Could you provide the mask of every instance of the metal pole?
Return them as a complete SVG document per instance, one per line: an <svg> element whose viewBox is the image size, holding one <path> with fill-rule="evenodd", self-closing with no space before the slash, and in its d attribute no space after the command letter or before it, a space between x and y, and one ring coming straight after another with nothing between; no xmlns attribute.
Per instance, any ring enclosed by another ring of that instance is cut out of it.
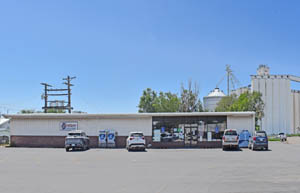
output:
<svg viewBox="0 0 300 193"><path fill-rule="evenodd" d="M47 113L47 105L48 101L47 103L48 98L47 91L47 85L45 85L45 98L44 96L45 99L44 104L45 102L44 107L45 105L44 113Z"/></svg>
<svg viewBox="0 0 300 193"><path fill-rule="evenodd" d="M230 93L229 89L230 91L229 85L230 87L229 83L230 85L230 80L229 82L230 76L229 78L230 74L229 76L229 71L227 71L227 95L229 96L230 95L229 91Z"/></svg>
<svg viewBox="0 0 300 193"><path fill-rule="evenodd" d="M69 106L68 112L71 113L71 88L70 84L71 86L70 81L70 76L67 77L68 87L68 108Z"/></svg>
<svg viewBox="0 0 300 193"><path fill-rule="evenodd" d="M45 94L44 99L44 108L43 106L44 110L44 113L47 113L48 105L48 94L47 90L48 92L48 87L52 87L52 86L46 83L41 83L41 85L44 85L44 96Z"/></svg>
<svg viewBox="0 0 300 193"><path fill-rule="evenodd" d="M67 81L62 84L66 84L67 85L68 95L67 93L68 97L68 103L67 108L69 113L71 113L72 109L71 104L71 93L72 95L71 90L71 86L74 86L71 84L71 80L75 79L77 77L73 77L67 76L67 78L62 79Z"/></svg>

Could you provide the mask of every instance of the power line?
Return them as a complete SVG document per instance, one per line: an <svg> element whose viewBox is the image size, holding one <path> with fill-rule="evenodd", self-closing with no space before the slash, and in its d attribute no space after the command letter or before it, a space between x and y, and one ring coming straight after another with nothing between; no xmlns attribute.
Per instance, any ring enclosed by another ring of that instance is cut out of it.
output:
<svg viewBox="0 0 300 193"><path fill-rule="evenodd" d="M67 88L65 89L50 89L47 87L52 87L52 86L46 83L42 83L40 84L44 85L44 94L42 95L42 99L44 99L44 107L41 107L44 109L44 113L47 113L49 109L62 110L68 110L69 113L71 113L73 109L73 108L71 105L71 87L75 85L71 84L71 81L77 77L73 77L67 76L67 77L62 79L66 82L63 82L63 84L67 85ZM49 97L57 97L59 96L67 96L68 98L67 105L64 105L66 102L62 100L48 100ZM50 105L52 104L55 104L55 106ZM61 106L58 105L61 104Z"/></svg>

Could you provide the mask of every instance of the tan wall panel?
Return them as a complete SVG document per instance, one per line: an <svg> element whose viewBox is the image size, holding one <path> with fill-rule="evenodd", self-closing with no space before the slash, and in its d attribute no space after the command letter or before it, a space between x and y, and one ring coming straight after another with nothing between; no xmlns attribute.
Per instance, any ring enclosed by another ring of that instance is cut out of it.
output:
<svg viewBox="0 0 300 193"><path fill-rule="evenodd" d="M40 136L66 136L68 131L64 131L60 130L60 123L64 121L78 121L78 129L83 130L87 133L87 135L93 136L97 136L99 134L99 130L113 129L113 130L117 131L119 136L127 136L130 131L142 131L145 135L152 136L152 118L140 118L136 119L11 119L11 135L17 135Z"/></svg>
<svg viewBox="0 0 300 193"><path fill-rule="evenodd" d="M240 117L228 116L227 119L227 128L230 129L234 129L238 130L239 134L242 130L247 130L252 133L254 132L255 128L255 124L253 120L253 117L251 116L244 117Z"/></svg>

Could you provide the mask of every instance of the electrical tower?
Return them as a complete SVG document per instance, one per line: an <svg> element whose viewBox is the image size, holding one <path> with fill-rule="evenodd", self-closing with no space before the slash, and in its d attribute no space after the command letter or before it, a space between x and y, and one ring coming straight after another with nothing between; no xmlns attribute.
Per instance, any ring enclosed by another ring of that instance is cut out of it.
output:
<svg viewBox="0 0 300 193"><path fill-rule="evenodd" d="M42 96L42 98L44 101L44 107L41 107L44 109L44 113L48 113L49 108L50 109L61 110L66 110L70 113L71 113L73 108L71 105L71 87L75 85L71 84L71 81L77 77L73 77L67 76L67 78L63 78L64 81L67 81L62 83L68 86L67 87L66 89L50 89L47 87L52 87L52 86L46 83L42 83L40 84L44 85L44 92ZM66 102L63 100L48 100L50 96L51 97L59 97L61 96L67 96L68 98L67 102ZM64 104L67 103L67 105Z"/></svg>

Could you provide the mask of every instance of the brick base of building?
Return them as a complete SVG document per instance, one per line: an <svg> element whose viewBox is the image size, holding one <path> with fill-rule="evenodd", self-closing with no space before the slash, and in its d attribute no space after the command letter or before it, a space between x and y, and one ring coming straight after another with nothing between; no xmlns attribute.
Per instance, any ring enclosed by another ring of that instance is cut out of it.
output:
<svg viewBox="0 0 300 193"><path fill-rule="evenodd" d="M11 142L10 146L15 147L35 147L56 148L64 148L65 140L65 136L11 136ZM198 144L192 145L188 145L184 144L184 142L152 142L152 137L150 136L145 136L147 148L150 143L152 148L221 148L222 146L222 141L210 141L198 142ZM127 136L116 136L116 148L125 148L126 146L126 142ZM98 146L99 141L98 140L98 136L89 136L90 140L90 147L93 148L97 148Z"/></svg>

